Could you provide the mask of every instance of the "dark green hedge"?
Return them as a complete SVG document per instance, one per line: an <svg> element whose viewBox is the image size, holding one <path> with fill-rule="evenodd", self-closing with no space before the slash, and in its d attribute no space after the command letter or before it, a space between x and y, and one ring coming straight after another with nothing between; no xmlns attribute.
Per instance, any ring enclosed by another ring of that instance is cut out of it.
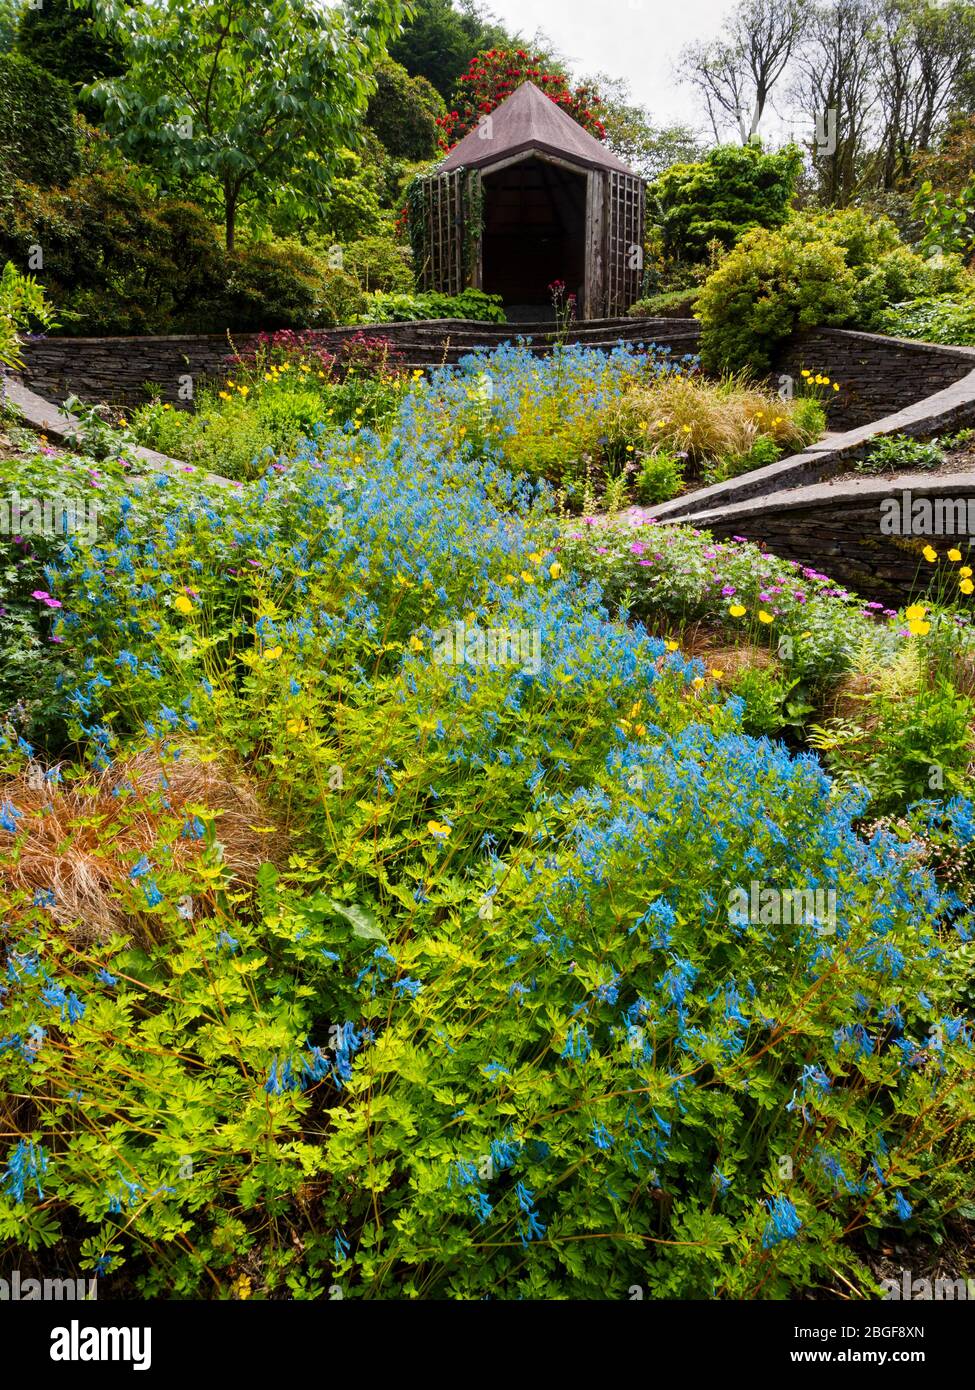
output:
<svg viewBox="0 0 975 1390"><path fill-rule="evenodd" d="M79 166L79 145L74 123L74 109L70 87L18 53L0 54L0 168L10 177L19 178L44 188L64 185L77 173Z"/></svg>
<svg viewBox="0 0 975 1390"><path fill-rule="evenodd" d="M197 205L172 198L154 198L122 169L106 169L75 179L65 190L45 190L18 180L0 189L0 265L8 259L24 270L26 247L36 243L44 250L44 264L37 274L55 308L62 333L89 336L153 333L215 332L327 326L350 321L362 310L364 297L352 277L327 265L319 256L291 241L244 242L233 256L227 256L215 227Z"/></svg>

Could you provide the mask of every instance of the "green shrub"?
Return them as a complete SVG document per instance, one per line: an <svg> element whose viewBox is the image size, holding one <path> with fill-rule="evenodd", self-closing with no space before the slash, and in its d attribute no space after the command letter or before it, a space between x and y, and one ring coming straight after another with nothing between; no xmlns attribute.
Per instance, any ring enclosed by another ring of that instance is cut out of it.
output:
<svg viewBox="0 0 975 1390"><path fill-rule="evenodd" d="M745 236L708 279L696 302L702 326L701 354L706 366L715 371L751 370L758 373L770 371L777 347L798 329L849 322L854 315L856 279L845 258L843 248L813 219L800 215L777 231L755 230Z"/></svg>
<svg viewBox="0 0 975 1390"><path fill-rule="evenodd" d="M701 162L674 165L647 188L648 208L659 230L663 253L667 259L701 261L707 258L709 243L716 241L729 248L752 228L774 228L786 221L802 165L801 154L792 146L774 153L764 153L756 144L716 146Z"/></svg>
<svg viewBox="0 0 975 1390"><path fill-rule="evenodd" d="M872 218L859 208L826 213L795 215L776 232L752 232L735 247L708 278L696 304L702 324L702 357L711 368L768 370L779 344L795 330L822 325L845 325L871 330L887 328L889 306L899 299L951 290L961 293L970 282L957 258L927 261L902 244L895 224L885 217Z"/></svg>
<svg viewBox="0 0 975 1390"><path fill-rule="evenodd" d="M398 159L416 162L433 158L437 152L439 132L436 119L446 113L442 97L423 76L412 76L399 63L386 59L374 72L377 88L369 103L366 120L391 156Z"/></svg>
<svg viewBox="0 0 975 1390"><path fill-rule="evenodd" d="M258 327L267 330L282 327L327 327L354 322L362 307L363 296L355 280L343 270L330 267L306 248L294 241L270 242L258 241L244 244L227 261L227 279L223 326L235 330Z"/></svg>
<svg viewBox="0 0 975 1390"><path fill-rule="evenodd" d="M630 316L693 317L700 289L692 290L674 290L648 296L635 302L628 311Z"/></svg>
<svg viewBox="0 0 975 1390"><path fill-rule="evenodd" d="M48 187L66 184L78 170L80 158L71 91L66 83L48 73L20 54L0 53L0 173L6 170L6 178L16 178Z"/></svg>
<svg viewBox="0 0 975 1390"><path fill-rule="evenodd" d="M488 322L505 323L502 296L489 294L473 289L466 289L459 295L451 296L430 292L423 292L411 295L403 294L374 294L369 296L366 312L361 320L365 323L376 323L447 318L465 319Z"/></svg>
<svg viewBox="0 0 975 1390"><path fill-rule="evenodd" d="M970 286L965 292L923 296L904 303L897 303L880 313L878 325L881 331L896 336L949 345L975 345L975 294Z"/></svg>
<svg viewBox="0 0 975 1390"><path fill-rule="evenodd" d="M46 190L18 180L0 200L0 258L22 263L25 249L35 242L43 248L44 264L37 276L59 311L59 322L65 334L100 335L261 330L285 326L326 327L355 321L364 303L357 281L293 240L241 241L233 256L225 252L216 228L197 205L182 200L151 197L130 167L98 167L61 190Z"/></svg>
<svg viewBox="0 0 975 1390"><path fill-rule="evenodd" d="M777 462L782 455L782 450L773 437L763 435L756 438L746 451L724 455L713 464L705 466L704 477L707 484L723 481L771 464Z"/></svg>
<svg viewBox="0 0 975 1390"><path fill-rule="evenodd" d="M364 292L412 293L414 286L410 248L391 236L375 235L362 238L343 247L343 267L358 283Z"/></svg>
<svg viewBox="0 0 975 1390"><path fill-rule="evenodd" d="M644 455L640 460L635 482L635 489L638 500L643 503L649 505L669 500L680 493L684 479L684 458L671 449L663 448Z"/></svg>

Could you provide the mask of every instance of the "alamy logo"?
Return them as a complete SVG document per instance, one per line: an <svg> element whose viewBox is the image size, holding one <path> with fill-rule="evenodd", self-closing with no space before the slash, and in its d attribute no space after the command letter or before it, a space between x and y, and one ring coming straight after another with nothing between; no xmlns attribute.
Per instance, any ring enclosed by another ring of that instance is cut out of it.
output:
<svg viewBox="0 0 975 1390"><path fill-rule="evenodd" d="M741 926L748 924L790 926L806 924L814 926L822 935L833 934L836 926L836 894L835 889L766 887L754 879L747 888L735 887L728 894L729 923Z"/></svg>
<svg viewBox="0 0 975 1390"><path fill-rule="evenodd" d="M940 1277L933 1280L926 1278L913 1278L910 1270L901 1269L901 1280L890 1278L880 1280L880 1285L887 1290L883 1298L888 1301L966 1301L975 1299L975 1280L960 1278L954 1280Z"/></svg>
<svg viewBox="0 0 975 1390"><path fill-rule="evenodd" d="M0 1278L0 1301L61 1301L66 1300L93 1301L97 1299L97 1279L71 1278L22 1278L19 1269L14 1269L8 1278Z"/></svg>
<svg viewBox="0 0 975 1390"><path fill-rule="evenodd" d="M80 1326L78 1320L72 1320L69 1326L55 1327L51 1333L50 1360L55 1361L131 1361L135 1371L148 1370L151 1365L151 1328L108 1327Z"/></svg>
<svg viewBox="0 0 975 1390"><path fill-rule="evenodd" d="M541 634L539 628L507 629L468 627L458 620L452 627L435 629L432 634L433 659L435 663L495 667L516 666L527 673L538 674L541 668Z"/></svg>
<svg viewBox="0 0 975 1390"><path fill-rule="evenodd" d="M899 494L884 498L880 503L880 532L884 535L925 536L965 536L975 534L975 497L915 497L910 490L904 490Z"/></svg>
<svg viewBox="0 0 975 1390"><path fill-rule="evenodd" d="M15 490L8 496L0 496L0 534L29 537L40 536L49 537L64 536L81 531L91 544L96 540L99 514L98 503L92 499L57 497L24 498Z"/></svg>

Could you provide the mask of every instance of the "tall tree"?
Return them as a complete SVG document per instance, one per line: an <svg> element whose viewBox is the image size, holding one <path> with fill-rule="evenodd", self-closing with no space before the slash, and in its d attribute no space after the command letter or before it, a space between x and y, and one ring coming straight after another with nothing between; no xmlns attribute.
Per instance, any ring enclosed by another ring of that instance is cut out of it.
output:
<svg viewBox="0 0 975 1390"><path fill-rule="evenodd" d="M866 152L873 102L873 37L876 14L874 0L839 0L834 4L819 4L809 11L803 44L796 61L799 71L794 97L829 136L824 145L816 143L811 153L823 200L830 205L847 205L854 194Z"/></svg>
<svg viewBox="0 0 975 1390"><path fill-rule="evenodd" d="M742 0L725 24L721 35L716 41L695 43L684 49L679 60L679 71L701 91L716 141L730 128L737 128L743 144L760 132L761 121L773 90L784 74L800 39L806 0Z"/></svg>
<svg viewBox="0 0 975 1390"><path fill-rule="evenodd" d="M880 113L883 129L880 158L880 183L887 190L910 178L915 153L929 148L941 122L948 115L971 65L975 36L975 6L956 0L938 7L925 0L880 0L874 52Z"/></svg>
<svg viewBox="0 0 975 1390"><path fill-rule="evenodd" d="M518 47L517 36L509 33L474 0L463 0L457 5L451 0L414 0L412 18L389 46L390 57L403 66L411 76L424 76L437 90L446 102L450 102L458 80L476 54L487 49Z"/></svg>
<svg viewBox="0 0 975 1390"><path fill-rule="evenodd" d="M105 126L127 154L181 176L205 176L215 183L223 210L227 250L233 251L237 217L243 205L260 199L315 205L327 192L341 148L356 145L366 105L375 85L371 75L407 11L405 0L349 0L339 9L307 0L154 0L153 4L131 8L121 0L92 0L100 32L117 34L124 48L125 72L87 89L103 108Z"/></svg>
<svg viewBox="0 0 975 1390"><path fill-rule="evenodd" d="M40 67L69 83L75 91L95 81L120 74L123 70L121 45L115 37L97 32L92 5L86 0L45 0L36 8L27 7L23 12L17 38L18 48ZM90 111L96 109L88 103L82 103Z"/></svg>

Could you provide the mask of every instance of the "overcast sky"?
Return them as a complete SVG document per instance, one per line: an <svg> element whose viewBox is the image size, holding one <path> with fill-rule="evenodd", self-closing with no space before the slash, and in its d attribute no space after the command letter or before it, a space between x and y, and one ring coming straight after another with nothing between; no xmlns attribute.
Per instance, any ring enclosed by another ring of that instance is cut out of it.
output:
<svg viewBox="0 0 975 1390"><path fill-rule="evenodd" d="M487 0L487 7L508 27L530 37L542 29L579 75L600 71L627 79L636 100L648 109L657 125L681 121L703 127L705 117L692 90L674 80L673 65L681 47L694 39L716 37L724 16L733 8L733 0Z"/></svg>

